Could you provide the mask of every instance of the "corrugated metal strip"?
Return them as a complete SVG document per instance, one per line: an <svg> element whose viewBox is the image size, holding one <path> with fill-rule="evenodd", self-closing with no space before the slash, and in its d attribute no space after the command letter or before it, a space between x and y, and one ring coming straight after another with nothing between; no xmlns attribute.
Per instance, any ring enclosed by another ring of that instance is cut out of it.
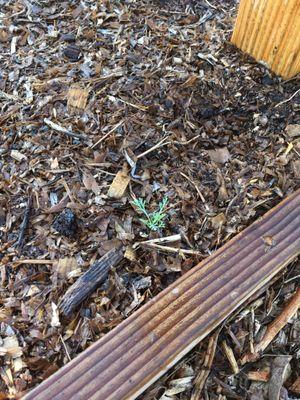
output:
<svg viewBox="0 0 300 400"><path fill-rule="evenodd" d="M300 72L300 0L241 0L239 7L238 15L231 40L235 45L245 52L253 56L256 60L265 64L272 70L286 79L291 77Z"/></svg>
<svg viewBox="0 0 300 400"><path fill-rule="evenodd" d="M207 259L202 262L149 302L138 311L27 395L23 400L65 400L70 399L115 400L134 399L179 360L213 329L249 297L260 288L300 253L300 191L297 191L255 223L242 232ZM270 247L266 244L265 236L272 236L275 245Z"/></svg>

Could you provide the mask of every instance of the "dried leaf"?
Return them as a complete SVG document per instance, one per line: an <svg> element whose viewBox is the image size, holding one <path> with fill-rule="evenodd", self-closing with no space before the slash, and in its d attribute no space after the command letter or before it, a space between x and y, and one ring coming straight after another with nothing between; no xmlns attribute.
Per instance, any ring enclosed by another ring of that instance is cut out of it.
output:
<svg viewBox="0 0 300 400"><path fill-rule="evenodd" d="M23 352L22 353L22 349L19 345L18 340L16 336L10 336L3 339L3 345L4 346L0 347L0 353L4 353L4 354L13 358L20 357L22 356Z"/></svg>
<svg viewBox="0 0 300 400"><path fill-rule="evenodd" d="M264 242L267 246L272 247L276 244L275 239L271 236L264 236L263 239Z"/></svg>
<svg viewBox="0 0 300 400"><path fill-rule="evenodd" d="M293 394L300 395L300 375L294 382L289 389L290 389L290 390Z"/></svg>
<svg viewBox="0 0 300 400"><path fill-rule="evenodd" d="M226 222L226 217L223 212L211 218L212 227L218 229Z"/></svg>
<svg viewBox="0 0 300 400"><path fill-rule="evenodd" d="M90 173L84 171L82 181L83 179L83 183L87 190L91 190L97 195L99 195L101 191L101 190L96 180Z"/></svg>
<svg viewBox="0 0 300 400"><path fill-rule="evenodd" d="M225 147L221 148L219 148L212 150L208 150L208 153L212 161L217 163L224 164L229 161L231 157L229 152L227 148Z"/></svg>
<svg viewBox="0 0 300 400"><path fill-rule="evenodd" d="M285 130L288 136L293 137L295 137L300 136L300 125L298 124L289 124L291 125L287 125Z"/></svg>
<svg viewBox="0 0 300 400"><path fill-rule="evenodd" d="M3 43L7 42L9 38L9 34L8 34L7 30L3 29L0 29L0 42Z"/></svg>
<svg viewBox="0 0 300 400"><path fill-rule="evenodd" d="M73 271L78 269L78 265L77 261L75 257L66 257L68 258L63 258L58 261L56 269L57 269L57 275L59 279L64 279Z"/></svg>
<svg viewBox="0 0 300 400"><path fill-rule="evenodd" d="M199 78L199 76L197 75L192 75L182 84L181 85L182 88L193 87L196 83Z"/></svg>
<svg viewBox="0 0 300 400"><path fill-rule="evenodd" d="M136 253L131 246L127 246L124 254L124 258L125 258L131 261L136 261L137 258Z"/></svg>

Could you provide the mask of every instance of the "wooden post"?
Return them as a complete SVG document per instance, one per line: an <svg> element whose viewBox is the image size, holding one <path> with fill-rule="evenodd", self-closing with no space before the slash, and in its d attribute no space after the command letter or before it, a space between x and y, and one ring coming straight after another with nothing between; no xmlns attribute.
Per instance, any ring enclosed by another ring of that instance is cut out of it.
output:
<svg viewBox="0 0 300 400"><path fill-rule="evenodd" d="M231 41L234 44L243 51L249 54L257 60L285 79L291 78L300 72L300 0L241 0L239 7L238 14Z"/></svg>

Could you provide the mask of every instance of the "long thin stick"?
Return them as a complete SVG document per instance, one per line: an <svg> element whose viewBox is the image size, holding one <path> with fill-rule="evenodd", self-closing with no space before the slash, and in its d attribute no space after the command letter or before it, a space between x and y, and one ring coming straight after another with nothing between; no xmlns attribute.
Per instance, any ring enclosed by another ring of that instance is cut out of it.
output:
<svg viewBox="0 0 300 400"><path fill-rule="evenodd" d="M93 149L98 145L101 143L112 133L119 127L123 124L124 121L122 120L118 123L108 132L95 143L90 147Z"/></svg>
<svg viewBox="0 0 300 400"><path fill-rule="evenodd" d="M48 118L44 118L44 122L52 129L58 132L66 134L66 135L71 137L74 138L85 140L87 139L86 136L81 134L75 133L55 123L49 119Z"/></svg>
<svg viewBox="0 0 300 400"><path fill-rule="evenodd" d="M193 255L200 255L202 254L198 251L194 250L184 249L166 246L164 246L153 243L142 242L140 244L146 247L149 247L157 249L163 251L167 252L176 253L180 254L180 253L184 254Z"/></svg>
<svg viewBox="0 0 300 400"><path fill-rule="evenodd" d="M181 240L181 236L180 234L176 234L174 235L168 236L160 238L151 239L146 241L136 243L133 247L136 247L141 244L148 244L161 243L159 244L165 243L176 242Z"/></svg>
<svg viewBox="0 0 300 400"><path fill-rule="evenodd" d="M202 193L197 185L185 174L181 172L179 173L190 182L195 188L201 200L205 205L206 203L206 201Z"/></svg>
<svg viewBox="0 0 300 400"><path fill-rule="evenodd" d="M291 97L277 104L276 104L274 108L276 108L283 104L284 104L288 102L294 98L300 91L300 89L298 89Z"/></svg>
<svg viewBox="0 0 300 400"><path fill-rule="evenodd" d="M22 259L14 262L13 265L16 267L23 264L44 265L50 265L55 263L56 262L55 260L35 259Z"/></svg>
<svg viewBox="0 0 300 400"><path fill-rule="evenodd" d="M144 152L138 155L137 154L137 159L139 159L143 157L156 149L171 143L172 142L167 142L165 141L169 138L167 137L166 137L162 139L162 140L152 147Z"/></svg>

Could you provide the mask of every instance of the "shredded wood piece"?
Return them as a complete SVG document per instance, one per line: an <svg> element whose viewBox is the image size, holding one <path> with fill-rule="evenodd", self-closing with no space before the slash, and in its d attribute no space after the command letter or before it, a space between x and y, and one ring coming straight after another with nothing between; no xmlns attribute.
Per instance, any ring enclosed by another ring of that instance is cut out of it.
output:
<svg viewBox="0 0 300 400"><path fill-rule="evenodd" d="M300 306L300 288L298 288L295 294L285 307L278 317L268 326L265 334L260 342L254 346L254 350L253 353L249 353L244 355L241 359L241 363L244 364L248 362L252 362L259 358L260 353L269 345L274 338L287 323L291 317L295 315Z"/></svg>
<svg viewBox="0 0 300 400"><path fill-rule="evenodd" d="M81 88L80 86L74 85L69 90L67 98L67 106L69 111L73 113L77 110L83 110L86 108L88 96L89 96L89 90L87 89Z"/></svg>
<svg viewBox="0 0 300 400"><path fill-rule="evenodd" d="M196 377L194 381L194 388L192 393L191 400L200 400L201 398L201 394L206 381L210 373L216 350L220 329L217 329L215 333L211 336L208 343L208 347L206 353L203 365L200 371Z"/></svg>
<svg viewBox="0 0 300 400"><path fill-rule="evenodd" d="M123 197L130 181L130 177L127 172L126 170L122 169L122 170L118 172L116 176L115 176L111 185L108 192L108 197L119 199Z"/></svg>
<svg viewBox="0 0 300 400"><path fill-rule="evenodd" d="M225 340L222 343L222 347L231 366L232 370L234 374L238 374L239 373L239 369L234 353L232 349L227 343Z"/></svg>
<svg viewBox="0 0 300 400"><path fill-rule="evenodd" d="M247 376L249 380L257 381L262 382L268 382L270 378L270 370L268 369L269 370L264 370L252 371L248 372Z"/></svg>
<svg viewBox="0 0 300 400"><path fill-rule="evenodd" d="M58 132L66 134L68 136L80 139L86 139L86 136L81 134L75 133L69 130L54 122L47 118L44 118L44 121L49 127Z"/></svg>

